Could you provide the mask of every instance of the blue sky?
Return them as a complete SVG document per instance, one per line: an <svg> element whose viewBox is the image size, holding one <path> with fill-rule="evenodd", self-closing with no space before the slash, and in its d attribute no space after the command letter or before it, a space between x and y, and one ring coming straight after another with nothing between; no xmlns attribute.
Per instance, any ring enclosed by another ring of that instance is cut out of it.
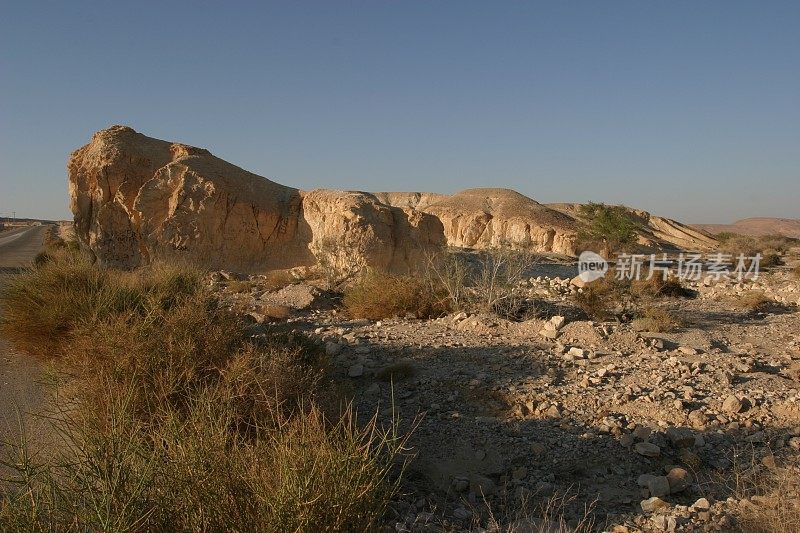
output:
<svg viewBox="0 0 800 533"><path fill-rule="evenodd" d="M306 189L320 187L366 190L416 190L446 192L481 186L511 187L542 202L591 200L630 205L689 222L725 222L748 216L800 217L800 2L739 1L435 2L102 2L2 2L0 6L0 212L39 217L68 218L66 163L69 152L89 141L92 132L113 124L126 124L147 135L209 148L215 155L284 184Z"/></svg>

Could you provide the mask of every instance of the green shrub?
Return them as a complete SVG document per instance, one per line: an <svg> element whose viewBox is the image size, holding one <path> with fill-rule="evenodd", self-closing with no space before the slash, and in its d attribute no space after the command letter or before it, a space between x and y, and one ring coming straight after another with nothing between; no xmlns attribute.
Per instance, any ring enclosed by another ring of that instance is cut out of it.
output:
<svg viewBox="0 0 800 533"><path fill-rule="evenodd" d="M578 233L578 241L581 246L589 249L599 247L603 250L595 250L607 257L611 253L625 249L637 243L639 225L629 210L623 206L609 206L602 203L591 202L580 206L579 215L584 219L585 223Z"/></svg>

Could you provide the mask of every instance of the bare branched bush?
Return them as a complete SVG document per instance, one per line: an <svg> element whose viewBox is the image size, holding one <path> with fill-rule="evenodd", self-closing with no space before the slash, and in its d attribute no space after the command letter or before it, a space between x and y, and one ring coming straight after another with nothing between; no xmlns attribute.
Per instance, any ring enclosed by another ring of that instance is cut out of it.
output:
<svg viewBox="0 0 800 533"><path fill-rule="evenodd" d="M428 251L425 256L424 275L432 283L441 286L446 292L451 305L454 310L463 310L468 307L469 297L470 265L459 253L446 250L438 250L434 251Z"/></svg>
<svg viewBox="0 0 800 533"><path fill-rule="evenodd" d="M535 259L533 254L525 250L516 249L507 244L497 246L469 253L459 251L443 250L427 256L424 275L435 284L444 288L453 309L475 312L490 312L505 317L516 317L522 309L525 298L519 290L521 282L526 279L526 272Z"/></svg>
<svg viewBox="0 0 800 533"><path fill-rule="evenodd" d="M515 249L505 243L504 245L493 247L479 252L479 269L474 278L474 288L475 304L478 309L507 317L517 316L522 307L524 298L519 291L520 282L525 278L525 273L533 261L533 255L528 251Z"/></svg>
<svg viewBox="0 0 800 533"><path fill-rule="evenodd" d="M367 268L361 254L353 253L353 248L342 241L331 237L327 237L314 242L311 247L311 251L317 261L317 266L322 277L331 288L337 287L361 273Z"/></svg>

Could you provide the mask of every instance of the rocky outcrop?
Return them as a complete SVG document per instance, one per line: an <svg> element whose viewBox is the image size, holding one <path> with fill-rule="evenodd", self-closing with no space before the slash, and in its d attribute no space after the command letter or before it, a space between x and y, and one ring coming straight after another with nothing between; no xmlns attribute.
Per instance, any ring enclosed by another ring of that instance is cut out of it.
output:
<svg viewBox="0 0 800 533"><path fill-rule="evenodd" d="M68 165L71 204L77 233L104 264L130 268L158 259L188 260L205 267L250 272L334 264L341 270L367 267L396 272L413 270L428 250L446 245L470 248L485 248L507 243L533 251L575 255L576 232L580 225L576 204L545 205L509 189L469 189L450 196L435 193L401 192L372 193L329 190L303 191L274 182L219 159L204 149L150 138L122 125L96 132L90 143L72 153ZM657 247L666 245L698 249L714 242L702 232L640 211L633 211L641 222L640 242Z"/></svg>
<svg viewBox="0 0 800 533"><path fill-rule="evenodd" d="M244 170L214 156L206 150L149 138L123 125L95 133L90 143L74 152L68 163L71 203L78 235L105 264L130 268L157 259L184 259L212 268L225 268L243 271L259 271L315 265L319 253L346 249L350 262L383 270L404 271L417 260L421 249L445 244L441 224L432 216L410 209L388 206L370 194L321 190L306 192L279 184Z"/></svg>
<svg viewBox="0 0 800 533"><path fill-rule="evenodd" d="M501 245L506 243L527 248L536 252L546 252L567 255L575 255L576 219L545 206L513 190L498 188L478 188L465 190L450 196L427 193L381 193L384 200L393 205L409 205L434 216L442 222L448 245L469 248L484 248Z"/></svg>

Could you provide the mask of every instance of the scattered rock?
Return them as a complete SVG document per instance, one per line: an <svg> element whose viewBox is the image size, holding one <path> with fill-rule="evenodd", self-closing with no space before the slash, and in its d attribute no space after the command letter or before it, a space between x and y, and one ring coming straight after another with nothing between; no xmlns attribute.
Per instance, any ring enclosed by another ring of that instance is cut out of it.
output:
<svg viewBox="0 0 800 533"><path fill-rule="evenodd" d="M647 499L640 502L640 505L643 511L648 513L657 511L663 509L668 508L669 504L658 497L651 497Z"/></svg>
<svg viewBox="0 0 800 533"><path fill-rule="evenodd" d="M724 401L722 407L723 411L731 414L735 414L739 413L742 409L742 402L737 396L733 395L729 395Z"/></svg>
<svg viewBox="0 0 800 533"><path fill-rule="evenodd" d="M671 494L681 492L690 487L693 481L692 477L687 470L679 467L674 467L669 472L666 477L669 483L669 490Z"/></svg>
<svg viewBox="0 0 800 533"><path fill-rule="evenodd" d="M647 487L651 496L659 497L669 495L670 493L670 484L666 476L651 476L647 481Z"/></svg>
<svg viewBox="0 0 800 533"><path fill-rule="evenodd" d="M639 442L634 447L635 451L640 455L653 458L658 457L662 454L659 446L655 444L648 442Z"/></svg>

